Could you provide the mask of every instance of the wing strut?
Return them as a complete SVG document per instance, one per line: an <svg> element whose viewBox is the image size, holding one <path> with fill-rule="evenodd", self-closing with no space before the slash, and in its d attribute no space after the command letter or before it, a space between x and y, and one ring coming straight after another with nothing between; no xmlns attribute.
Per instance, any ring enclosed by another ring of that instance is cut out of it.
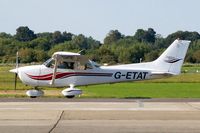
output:
<svg viewBox="0 0 200 133"><path fill-rule="evenodd" d="M50 85L54 85L55 79L56 79L56 75L58 64L58 55L55 55L54 60L55 58L55 64L53 70L52 80L50 81Z"/></svg>

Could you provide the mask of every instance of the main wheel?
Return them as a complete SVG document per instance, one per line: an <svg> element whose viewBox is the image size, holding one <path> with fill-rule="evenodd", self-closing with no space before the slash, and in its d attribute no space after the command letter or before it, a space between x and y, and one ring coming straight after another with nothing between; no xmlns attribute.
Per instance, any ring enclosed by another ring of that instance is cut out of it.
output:
<svg viewBox="0 0 200 133"><path fill-rule="evenodd" d="M69 98L74 98L76 96L74 95L70 95L65 97Z"/></svg>
<svg viewBox="0 0 200 133"><path fill-rule="evenodd" d="M30 96L30 98L37 98L37 96Z"/></svg>

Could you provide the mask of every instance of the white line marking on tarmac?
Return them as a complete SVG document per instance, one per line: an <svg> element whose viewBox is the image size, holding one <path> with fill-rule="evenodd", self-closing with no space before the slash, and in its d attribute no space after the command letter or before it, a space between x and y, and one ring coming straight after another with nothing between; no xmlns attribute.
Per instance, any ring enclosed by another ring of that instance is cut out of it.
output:
<svg viewBox="0 0 200 133"><path fill-rule="evenodd" d="M67 110L151 110L151 109L147 109L135 108L125 108L127 109L119 108L70 108L72 109L68 108L61 108L57 109L49 109L52 110L64 110L62 109ZM33 108L1 108L0 110L32 110ZM40 109L34 108L35 111L36 110L50 110L48 109ZM165 109L153 109L154 110L167 110ZM168 109L171 110L177 110L175 109Z"/></svg>

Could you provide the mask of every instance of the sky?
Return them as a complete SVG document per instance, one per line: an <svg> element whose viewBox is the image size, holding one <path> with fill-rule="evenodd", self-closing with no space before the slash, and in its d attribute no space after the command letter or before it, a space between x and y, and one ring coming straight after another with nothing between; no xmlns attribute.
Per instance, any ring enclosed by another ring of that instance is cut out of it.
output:
<svg viewBox="0 0 200 133"><path fill-rule="evenodd" d="M36 33L43 32L65 31L70 32L74 34L83 34L88 37L90 36L102 42L105 37L110 30L119 30L122 34L127 35L134 35L137 29L141 29L141 28L146 30L150 27L154 29L157 33L165 37L169 34L175 32L179 30L195 31L200 32L200 0L0 0L0 32L4 32L12 34L16 34L16 29L20 26L27 26Z"/></svg>

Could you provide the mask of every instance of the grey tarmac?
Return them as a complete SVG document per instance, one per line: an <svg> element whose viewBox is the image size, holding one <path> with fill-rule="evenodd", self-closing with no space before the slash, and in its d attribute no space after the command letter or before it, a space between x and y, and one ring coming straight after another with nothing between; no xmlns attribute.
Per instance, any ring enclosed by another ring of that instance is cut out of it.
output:
<svg viewBox="0 0 200 133"><path fill-rule="evenodd" d="M59 100L51 101L33 101L29 102L18 99L18 102L9 100L7 101L0 100L0 132L5 133L76 133L146 133L200 133L200 103L197 99L181 101L178 100L173 102L172 100L164 101L146 101L142 99L133 99L126 101L127 100L118 101L121 99L108 101L110 99L102 100L93 100L81 101L81 99L76 100L72 101L66 100L57 101Z"/></svg>

